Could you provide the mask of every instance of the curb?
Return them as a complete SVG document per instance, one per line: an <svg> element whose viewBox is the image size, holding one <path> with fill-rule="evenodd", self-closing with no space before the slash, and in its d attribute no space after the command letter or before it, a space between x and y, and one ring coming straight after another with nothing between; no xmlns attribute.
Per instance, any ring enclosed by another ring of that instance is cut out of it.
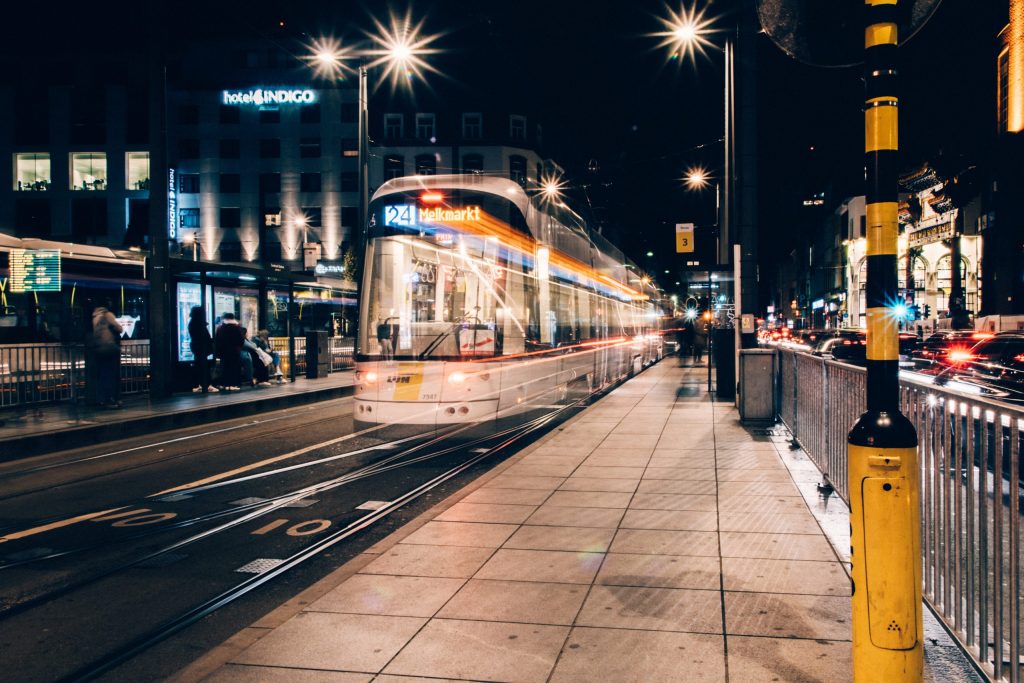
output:
<svg viewBox="0 0 1024 683"><path fill-rule="evenodd" d="M60 428L40 433L4 438L4 451L0 458L0 464L55 451L78 448L155 432L212 423L295 406L351 396L354 388L350 385L284 394L241 402L203 406L172 412L97 424Z"/></svg>

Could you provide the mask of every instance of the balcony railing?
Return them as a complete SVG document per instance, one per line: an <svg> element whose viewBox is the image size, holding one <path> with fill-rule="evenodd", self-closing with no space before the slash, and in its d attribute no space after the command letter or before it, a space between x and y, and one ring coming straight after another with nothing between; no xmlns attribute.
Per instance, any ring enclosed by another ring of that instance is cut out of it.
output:
<svg viewBox="0 0 1024 683"><path fill-rule="evenodd" d="M900 381L901 409L917 428L921 477L923 595L987 675L997 680L1020 681L1021 473L1019 460L1024 432L1024 410L1014 406L962 394L905 377ZM847 433L865 408L866 370L780 348L777 382L779 417L845 500L849 502L847 475Z"/></svg>

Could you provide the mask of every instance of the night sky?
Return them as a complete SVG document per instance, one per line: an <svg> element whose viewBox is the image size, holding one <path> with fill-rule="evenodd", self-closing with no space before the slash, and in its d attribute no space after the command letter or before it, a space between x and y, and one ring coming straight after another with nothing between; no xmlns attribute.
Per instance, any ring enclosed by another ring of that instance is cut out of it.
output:
<svg viewBox="0 0 1024 683"><path fill-rule="evenodd" d="M443 73L416 87L416 102L426 110L452 104L460 110L492 106L541 118L547 154L565 168L573 201L583 213L595 206L608 234L640 263L648 248L657 252L657 272L673 263L671 225L684 220L706 225L714 220L713 195L686 192L678 180L689 166L700 164L721 176L722 54L714 48L694 62L670 62L649 33L661 30L657 17L668 14L661 1L525 0L514 2L421 0L413 5L414 15L425 17L425 32L442 34L436 44L447 51L434 62ZM766 266L793 247L793 223L800 220L799 202L808 192L827 190L833 202L862 191L862 89L859 68L825 69L803 66L780 52L765 35L758 35L759 102L758 106L761 260ZM983 159L994 133L996 35L1007 19L1005 0L944 0L933 19L902 52L901 142L906 167L943 153L973 161ZM181 0L168 5L167 28L176 40L193 34L273 40L283 44L317 35L358 36L358 28L371 28L370 17L405 10L407 4L305 1L200 2ZM64 13L51 6L21 7L3 29L3 51L19 51L45 35L56 45L67 45L87 56L90 41L82 35L111 35L130 49L145 47L142 7L138 2L96 5L68 4ZM716 25L726 29L739 3L735 0L707 2L707 17L722 17ZM393 95L382 89L373 96L371 107L386 107Z"/></svg>

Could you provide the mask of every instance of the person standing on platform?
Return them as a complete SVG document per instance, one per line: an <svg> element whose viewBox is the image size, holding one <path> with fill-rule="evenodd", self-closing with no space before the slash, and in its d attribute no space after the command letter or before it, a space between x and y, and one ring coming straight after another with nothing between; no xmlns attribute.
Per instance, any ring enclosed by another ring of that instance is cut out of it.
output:
<svg viewBox="0 0 1024 683"><path fill-rule="evenodd" d="M708 336L710 333L710 325L695 320L694 325L693 356L694 364L702 363L704 353L708 345Z"/></svg>
<svg viewBox="0 0 1024 683"><path fill-rule="evenodd" d="M106 306L102 305L96 307L93 312L91 324L92 330L92 346L97 369L96 374L98 389L97 398L100 406L106 408L118 408L122 405L118 399L120 376L120 340L123 329L109 309L110 305L108 301Z"/></svg>
<svg viewBox="0 0 1024 683"><path fill-rule="evenodd" d="M219 390L210 383L210 374L209 357L213 350L213 341L208 328L203 309L199 305L191 308L188 329L190 346L194 359L193 366L194 376L192 393L215 393Z"/></svg>
<svg viewBox="0 0 1024 683"><path fill-rule="evenodd" d="M244 341L244 335L241 327L233 313L225 313L222 317L222 322L217 328L214 338L214 348L221 363L221 383L225 391L240 391L241 377L241 354Z"/></svg>

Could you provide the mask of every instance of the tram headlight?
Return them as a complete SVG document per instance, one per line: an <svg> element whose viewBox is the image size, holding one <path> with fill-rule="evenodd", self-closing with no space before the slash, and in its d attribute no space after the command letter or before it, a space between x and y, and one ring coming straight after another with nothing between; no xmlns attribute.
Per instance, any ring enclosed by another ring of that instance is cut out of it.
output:
<svg viewBox="0 0 1024 683"><path fill-rule="evenodd" d="M374 383L377 381L378 377L377 373L373 371L369 371L364 374L363 379L368 383Z"/></svg>
<svg viewBox="0 0 1024 683"><path fill-rule="evenodd" d="M466 376L463 372L457 371L450 374L448 378L449 383L455 384L459 384L464 383L466 379Z"/></svg>

